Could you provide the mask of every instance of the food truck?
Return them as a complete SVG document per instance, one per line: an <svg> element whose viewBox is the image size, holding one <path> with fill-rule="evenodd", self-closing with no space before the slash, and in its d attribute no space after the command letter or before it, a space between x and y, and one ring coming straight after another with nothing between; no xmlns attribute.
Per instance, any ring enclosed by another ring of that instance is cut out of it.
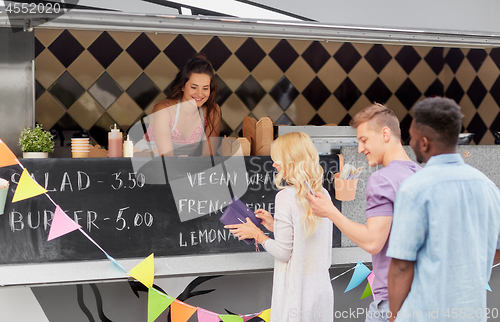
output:
<svg viewBox="0 0 500 322"><path fill-rule="evenodd" d="M293 127L310 134L319 152L325 172L324 186L334 196L334 173L339 172L340 158L366 167L358 183L355 200L345 201L334 199L335 205L354 220L364 222L364 184L372 171L357 153L355 131L347 127L353 115L373 102L386 103L400 119L403 141L408 140L412 104L427 96L445 96L456 100L464 110L464 131L473 145L459 147L467 162L481 170L499 186L498 147L494 145L500 126L500 23L496 17L500 4L489 1L422 1L410 4L392 0L336 2L287 0L149 1L116 1L75 0L69 1L0 1L0 137L46 193L18 203L11 202L24 170L16 164L0 168L0 177L11 182L4 211L0 218L0 321L146 321L148 309L148 290L129 272L154 253L154 285L167 294L193 307L221 314L256 315L270 307L272 284L273 257L231 236L218 219L233 196L230 185L252 211L261 208L274 212L274 170L268 153L229 158L221 152L208 167L194 156L169 162L178 176L163 178L163 165L156 158L107 158L106 151L111 126L117 125L123 135L141 128L157 102L165 98L175 74L194 53L202 53L212 62L218 83L217 102L222 111L221 137L242 137L244 119L270 120L273 138ZM361 299L363 287L343 293L358 261L370 266L371 256L334 229L331 274L335 295L335 318L342 320L364 321L370 297ZM48 159L23 159L18 142L21 131L36 124L51 132L57 145ZM57 204L80 228L52 240L47 240ZM95 154L86 158L72 158L71 138L88 137ZM488 294L488 308L497 309L500 281L494 268ZM177 193L167 181L184 179L191 186ZM193 210L199 215L183 220L180 212ZM217 201L205 196L216 191L223 191ZM170 319L168 309L157 320Z"/></svg>

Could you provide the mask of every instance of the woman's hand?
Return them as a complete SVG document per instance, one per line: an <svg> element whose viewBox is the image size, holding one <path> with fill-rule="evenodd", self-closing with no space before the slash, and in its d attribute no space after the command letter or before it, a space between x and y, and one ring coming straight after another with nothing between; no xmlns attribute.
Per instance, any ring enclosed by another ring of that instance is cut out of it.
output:
<svg viewBox="0 0 500 322"><path fill-rule="evenodd" d="M271 214L267 211L263 209L259 209L255 211L256 217L262 220L262 223L260 224L264 225L265 228L270 231L273 232L274 226L274 219Z"/></svg>
<svg viewBox="0 0 500 322"><path fill-rule="evenodd" d="M240 238L238 239L253 239L262 231L254 225L252 221L247 217L247 219L246 217L247 222L243 224L239 224L229 225L224 226L224 228L226 228L235 236Z"/></svg>

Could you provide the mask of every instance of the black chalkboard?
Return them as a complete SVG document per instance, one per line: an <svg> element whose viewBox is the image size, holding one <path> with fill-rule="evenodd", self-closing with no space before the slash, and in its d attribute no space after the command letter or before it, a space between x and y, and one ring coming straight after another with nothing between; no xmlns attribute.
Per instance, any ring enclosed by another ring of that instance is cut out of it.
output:
<svg viewBox="0 0 500 322"><path fill-rule="evenodd" d="M219 219L225 207L223 203L211 203L198 192L191 193L188 186L184 192L188 199L180 203L175 198L170 182L189 176L189 186L205 185L214 191L234 184L233 190L238 190L238 183L245 182L249 189L240 197L252 210L263 208L274 214L274 198L277 191L274 185L274 171L270 157L240 157L246 167L246 173L235 178L231 176L232 167L225 168L227 176L217 165L227 164L227 158L190 157L186 158L174 158L134 159L134 163L129 158L103 159L22 159L22 163L35 178L39 184L47 189L50 196L67 214L81 225L83 230L114 258L125 258L144 257L152 253L158 256L192 255L214 253L250 252L255 251L255 247L239 241L225 229ZM8 179L11 183L4 214L0 216L0 264L75 261L107 258L104 254L78 230L47 242L54 206L44 194L39 196L12 204L12 198L22 171L19 166L0 167L0 178ZM321 163L325 170L324 185L333 197L333 174L338 171L338 156L321 156ZM185 212L189 210L196 211L202 208L214 210L210 214L182 221L177 208ZM335 227L332 247L340 247L340 232ZM340 208L340 202L334 199L336 206ZM204 173L196 176L192 173Z"/></svg>

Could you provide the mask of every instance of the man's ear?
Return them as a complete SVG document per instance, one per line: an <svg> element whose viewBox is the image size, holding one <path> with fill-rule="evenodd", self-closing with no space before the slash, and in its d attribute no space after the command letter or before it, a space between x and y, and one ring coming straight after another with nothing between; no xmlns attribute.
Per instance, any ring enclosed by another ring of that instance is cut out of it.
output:
<svg viewBox="0 0 500 322"><path fill-rule="evenodd" d="M427 137L423 136L420 141L419 144L420 144L420 148L421 152L425 153L429 151L430 149L430 142Z"/></svg>
<svg viewBox="0 0 500 322"><path fill-rule="evenodd" d="M392 134L391 135L391 130L387 126L382 128L382 134L384 141L384 142L388 142L389 141Z"/></svg>

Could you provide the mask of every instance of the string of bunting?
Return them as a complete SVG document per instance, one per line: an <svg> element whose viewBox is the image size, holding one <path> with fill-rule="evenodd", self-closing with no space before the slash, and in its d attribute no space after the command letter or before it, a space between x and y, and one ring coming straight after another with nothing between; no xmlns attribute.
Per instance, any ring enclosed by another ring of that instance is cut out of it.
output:
<svg viewBox="0 0 500 322"><path fill-rule="evenodd" d="M152 254L128 271L110 255L97 243L73 220L50 197L47 190L40 186L29 172L20 162L4 142L0 138L0 167L18 165L22 168L22 173L13 197L12 203L28 199L43 194L51 201L55 208L47 240L50 241L69 233L78 230L100 250L104 253L106 257L127 275L137 280L148 288L148 322L154 322L169 306L171 310L171 317L173 322L185 322L191 318L196 311L199 322L245 322L255 317L259 317L266 322L270 322L270 309L257 313L245 315L218 314L199 307L194 307L153 288L154 278L154 254ZM350 281L344 293L358 287L366 278L368 281L361 297L363 299L371 295L375 296L372 291L372 287L375 274L359 260L356 265L331 279L331 282L352 270L354 271ZM487 285L486 289L491 292L491 288Z"/></svg>
<svg viewBox="0 0 500 322"><path fill-rule="evenodd" d="M226 322L245 322L255 317L259 317L266 322L270 322L270 309L257 313L245 315L239 315L219 314L197 307L189 305L153 288L154 276L154 254L150 255L129 271L128 271L110 255L82 229L82 227L69 217L53 199L49 196L48 191L38 184L34 178L22 164L4 142L0 138L0 167L18 165L22 168L22 173L12 199L12 203L18 202L44 194L51 202L55 208L47 240L47 242L72 232L78 230L100 250L104 253L107 258L111 261L127 275L132 277L143 284L148 288L148 322L153 322L164 311L170 306L171 310L171 317L173 322L184 322L188 320L197 312L198 321L203 322L221 321Z"/></svg>

